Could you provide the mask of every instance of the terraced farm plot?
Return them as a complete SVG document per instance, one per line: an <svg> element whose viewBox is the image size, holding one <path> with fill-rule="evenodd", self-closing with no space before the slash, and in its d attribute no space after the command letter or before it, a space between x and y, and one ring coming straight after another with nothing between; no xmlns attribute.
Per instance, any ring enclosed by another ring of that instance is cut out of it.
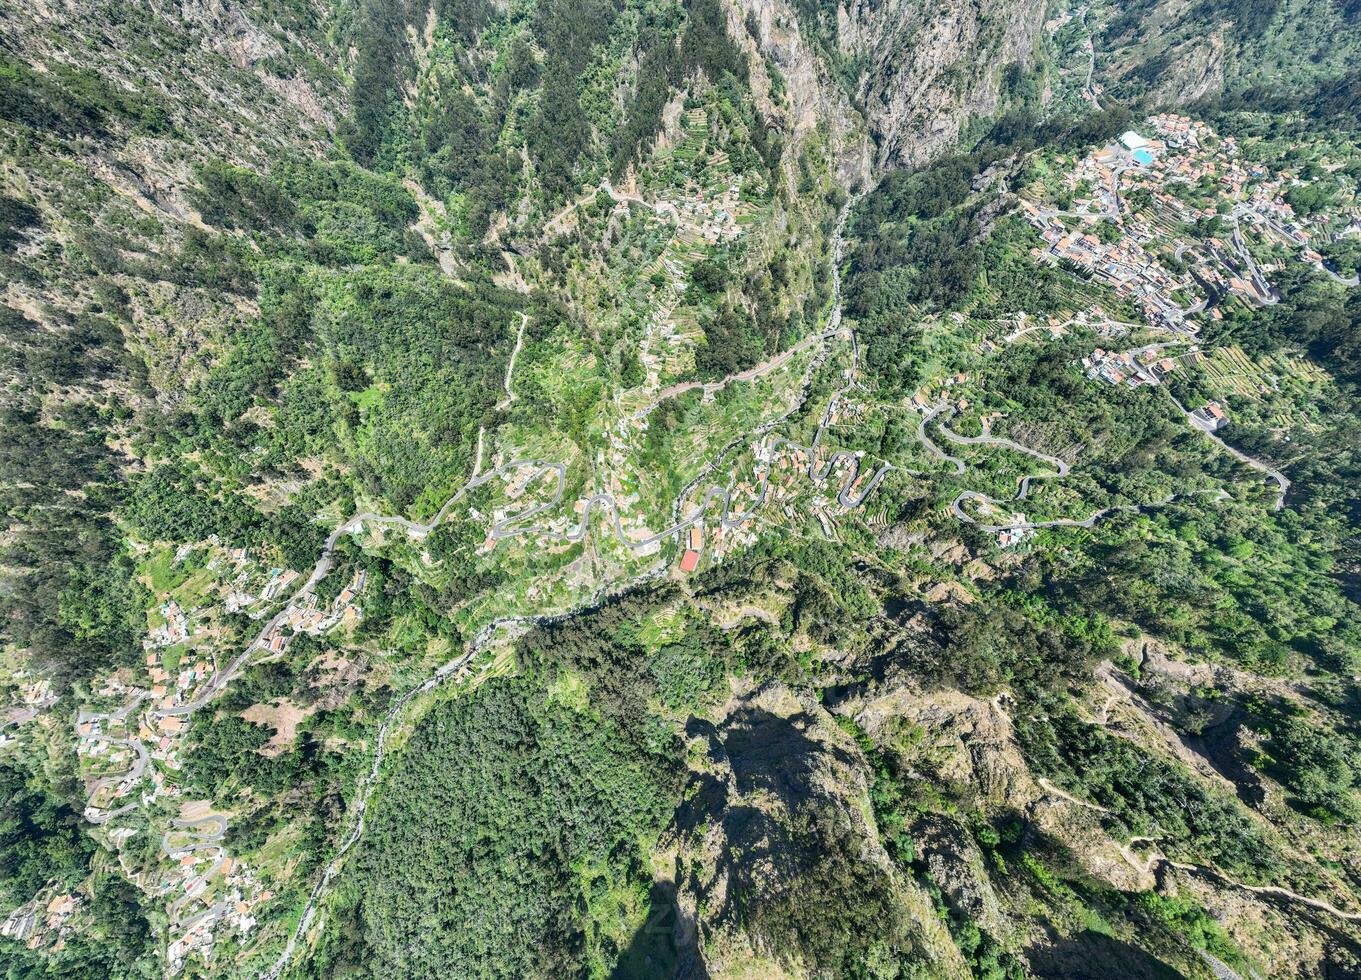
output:
<svg viewBox="0 0 1361 980"><path fill-rule="evenodd" d="M1303 357L1285 353L1269 355L1256 359L1249 357L1239 346L1227 346L1216 349L1200 361L1199 365L1209 383L1219 390L1242 396L1255 398L1297 386L1314 386L1325 383L1330 379L1321 367Z"/></svg>

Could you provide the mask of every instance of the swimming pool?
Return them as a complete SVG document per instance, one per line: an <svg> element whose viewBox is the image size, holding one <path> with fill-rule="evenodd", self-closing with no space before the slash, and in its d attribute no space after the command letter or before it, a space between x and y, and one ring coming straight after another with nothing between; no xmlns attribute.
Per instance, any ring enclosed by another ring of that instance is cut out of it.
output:
<svg viewBox="0 0 1361 980"><path fill-rule="evenodd" d="M1133 151L1132 156L1135 162L1143 166L1147 166L1151 164L1154 159L1151 153L1146 148L1140 148Z"/></svg>

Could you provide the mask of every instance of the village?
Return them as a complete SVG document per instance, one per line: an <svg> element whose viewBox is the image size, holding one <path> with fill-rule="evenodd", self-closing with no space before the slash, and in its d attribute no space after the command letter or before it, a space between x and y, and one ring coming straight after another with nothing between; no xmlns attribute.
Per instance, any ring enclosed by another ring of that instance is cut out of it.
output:
<svg viewBox="0 0 1361 980"><path fill-rule="evenodd" d="M167 596L150 615L154 623L145 639L144 680L116 674L94 693L101 703L120 705L110 710L82 710L77 717L77 752L86 776L86 820L100 827L138 809L148 813L172 810L159 845L161 871L142 885L165 898L173 933L167 949L169 971L177 972L191 956L210 960L217 939L227 931L244 937L255 927L259 908L273 897L252 870L230 854L226 846L227 816L214 812L207 801L186 799L175 775L182 769L182 741L192 715L226 683L221 674L284 653L292 637L301 633L318 635L342 624L352 627L363 614L356 601L367 583L364 571L357 571L333 601L323 607L310 588L291 596L287 590L299 577L296 571L274 568L259 574L244 548L226 553L213 540L204 573L221 582L222 608L258 619L271 616L262 634L229 666L219 665L211 641L220 634L214 602L185 608L175 596ZM2 933L34 947L60 942L81 903L80 895L42 895L9 917ZM109 843L116 848L145 831L135 826L118 826L108 831ZM50 696L39 686L23 692L32 705L48 704ZM188 552L181 548L173 563L184 562ZM277 609L280 596L290 596Z"/></svg>
<svg viewBox="0 0 1361 980"><path fill-rule="evenodd" d="M1171 113L1149 117L1142 133L1130 130L1114 143L1084 157L1059 175L1057 200L1028 193L1019 201L1023 214L1044 241L1031 252L1038 259L1068 265L1111 287L1117 296L1140 309L1150 324L1187 338L1199 332L1198 314L1220 320L1224 303L1234 300L1255 306L1271 305L1279 298L1267 275L1278 266L1258 259L1265 247L1334 275L1318 250L1319 243L1361 233L1356 216L1317 214L1305 221L1286 199L1290 189L1305 182L1243 157L1233 137L1219 137L1207 124Z"/></svg>

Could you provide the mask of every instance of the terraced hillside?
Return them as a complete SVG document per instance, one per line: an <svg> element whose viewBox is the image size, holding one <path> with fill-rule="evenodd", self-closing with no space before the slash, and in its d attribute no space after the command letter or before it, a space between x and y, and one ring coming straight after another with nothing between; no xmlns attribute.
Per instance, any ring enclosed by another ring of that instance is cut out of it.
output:
<svg viewBox="0 0 1361 980"><path fill-rule="evenodd" d="M1356 736L1361 135L1345 110L1353 68L1347 4L1048 6L1024 0L831 6L775 0L278 0L248 4L49 0L0 6L0 721L0 962L8 976L149 977L1337 977L1361 972Z"/></svg>

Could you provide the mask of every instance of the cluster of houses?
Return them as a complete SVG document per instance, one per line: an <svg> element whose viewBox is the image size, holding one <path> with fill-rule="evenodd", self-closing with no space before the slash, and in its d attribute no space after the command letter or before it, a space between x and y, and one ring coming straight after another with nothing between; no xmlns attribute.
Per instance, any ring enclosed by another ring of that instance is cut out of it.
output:
<svg viewBox="0 0 1361 980"><path fill-rule="evenodd" d="M764 505L785 520L794 521L798 518L798 504L807 487L806 479L810 458L804 448L785 445L778 451L763 443L757 449L757 466L763 466L769 474L764 501ZM735 495L733 508L740 506ZM753 487L754 494L759 494L759 487Z"/></svg>
<svg viewBox="0 0 1361 980"><path fill-rule="evenodd" d="M1180 367L1198 364L1207 359L1203 351L1196 349L1175 357L1164 355L1166 345L1154 344L1139 348L1117 352L1096 348L1091 355L1081 358L1081 364L1087 378L1094 380L1101 380L1114 386L1139 387L1145 385L1157 385ZM1215 432L1228 425L1229 419L1222 405L1212 401L1192 412L1190 421L1206 431Z"/></svg>
<svg viewBox="0 0 1361 980"><path fill-rule="evenodd" d="M257 597L247 590L254 571L249 564L249 553L245 548L232 551L230 558L239 570L229 585L224 605L227 612L232 613L246 610L257 603L268 603L287 593L287 589L300 575L292 569L271 568Z"/></svg>
<svg viewBox="0 0 1361 980"><path fill-rule="evenodd" d="M185 933L167 945L167 954L171 971L178 972L191 955L196 954L205 962L211 961L216 935L217 920L211 916L194 923Z"/></svg>
<svg viewBox="0 0 1361 980"><path fill-rule="evenodd" d="M31 899L12 911L0 925L0 937L24 944L31 949L49 946L56 952L65 946L66 939L74 930L76 918L84 903L80 895L56 888L42 890Z"/></svg>
<svg viewBox="0 0 1361 980"><path fill-rule="evenodd" d="M174 676L164 667L160 653L153 651L147 653L146 664L151 682L150 695L155 699L164 699L169 695L172 702L179 702L190 699L191 694L200 682L207 680L215 669L213 664L201 657L187 666L181 667Z"/></svg>
<svg viewBox="0 0 1361 980"><path fill-rule="evenodd" d="M0 747L7 744L15 737L10 734L11 729L17 729L32 720L58 700L53 692L47 679L39 679L34 681L22 682L19 687L17 702L11 704L0 717Z"/></svg>
<svg viewBox="0 0 1361 980"><path fill-rule="evenodd" d="M734 239L742 233L737 218L743 206L741 195L744 178L743 174L733 174L728 155L722 150L709 149L706 156L698 157L690 164L692 171L683 188L662 197L663 206L668 207L677 219L683 234L713 245ZM693 108L686 112L685 125L688 133L685 150L678 146L674 152L678 155L706 139L710 131L708 115L703 108Z"/></svg>
<svg viewBox="0 0 1361 980"><path fill-rule="evenodd" d="M1166 356L1162 353L1166 345L1153 344L1145 347L1118 352L1096 348L1091 355L1082 358L1081 364L1087 378L1094 380L1101 380L1114 386L1139 387L1145 385L1157 385L1181 366L1200 364L1207 356L1197 348L1176 357ZM1192 423L1210 433L1217 432L1229 424L1228 414L1220 403L1211 401L1190 413Z"/></svg>
<svg viewBox="0 0 1361 980"><path fill-rule="evenodd" d="M834 536L835 516L844 510L838 502L816 495L807 501L809 456L806 450L786 443L776 445L763 441L753 447L755 469L749 478L737 480L730 489L729 515L754 514L757 510L768 511L773 519L798 522L802 504L806 502L828 536ZM711 527L691 526L686 530L685 546L677 563L684 574L696 571L702 557L707 554L709 564L719 564L732 552L755 545L759 536L757 519L753 516L731 525L718 522ZM854 417L855 406L847 405L834 412L829 423ZM845 475L844 468L828 475L828 485L837 485ZM851 491L856 492L867 477L862 471Z"/></svg>
<svg viewBox="0 0 1361 980"><path fill-rule="evenodd" d="M149 684L143 689L112 679L96 692L103 700L123 699L123 707L106 715L82 710L77 721L77 751L88 770L86 818L103 825L125 810L183 796L174 774L181 768L181 737L190 722L185 706L196 702L214 680L217 668L211 658L191 649L178 654L164 651L166 637L189 638L188 617L172 598L159 607L167 625L147 647L145 666ZM256 925L255 910L272 897L248 868L228 854L224 845L195 846L171 853L159 883L159 892L170 899L170 919L179 933L168 946L171 970L178 970L189 956L210 957L216 938L228 930L243 935ZM322 632L341 622L355 622L360 615L356 600L366 584L366 573L359 569L331 604L321 609L314 594L277 614L264 646L280 651L294 632ZM294 571L272 570L260 597L269 599L284 593L298 576ZM116 847L137 831L132 827L120 827L108 833ZM36 926L20 915L10 929L27 934ZM239 565L249 560L244 550L229 556ZM202 910L188 915L191 901ZM231 587L228 598L240 592Z"/></svg>
<svg viewBox="0 0 1361 980"><path fill-rule="evenodd" d="M717 192L706 196L704 191L697 191L690 197L678 203L677 208L684 217L684 223L706 243L713 245L732 240L740 236L742 229L737 219L740 200L741 178L737 178Z"/></svg>
<svg viewBox="0 0 1361 980"><path fill-rule="evenodd" d="M1243 160L1232 137L1218 138L1206 124L1173 114L1159 114L1146 121L1150 137L1133 131L1081 160L1063 176L1063 187L1076 196L1068 212L1028 200L1021 201L1022 212L1045 242L1032 253L1038 258L1064 262L1084 270L1142 310L1149 322L1189 336L1199 328L1189 317L1208 308L1210 318L1221 317L1216 300L1227 294L1257 305L1275 302L1275 292L1243 240L1243 229L1293 249L1301 259L1321 265L1323 257L1310 245L1312 229L1297 217L1284 195L1299 179L1271 172L1261 164ZM1172 229L1218 218L1235 226L1231 237L1181 238ZM1144 191L1152 205L1143 211L1132 211L1128 201L1133 191ZM1175 262L1163 258L1171 251Z"/></svg>
<svg viewBox="0 0 1361 980"><path fill-rule="evenodd" d="M742 234L742 226L738 219L742 211L741 191L742 177L736 176L728 183L717 188L688 190L676 196L663 196L653 206L654 212L671 217L677 224L677 239L672 243L691 246L700 244L717 245L734 240ZM617 201L614 211L627 211L629 206L628 198Z"/></svg>
<svg viewBox="0 0 1361 980"><path fill-rule="evenodd" d="M956 409L962 412L969 407L969 401L964 397L956 397L951 390L957 386L963 386L970 380L970 374L963 372L959 372L942 379L940 388L936 391L934 396L925 388L917 390L913 395L910 403L915 411L926 412L943 405L953 402Z"/></svg>
<svg viewBox="0 0 1361 980"><path fill-rule="evenodd" d="M78 725L77 753L104 769L122 770L122 774L94 779L90 782L86 816L98 824L139 803L145 807L160 799L179 799L183 792L172 777L180 767L179 740L188 725L184 715L166 713L193 696L197 685L212 675L211 666L201 660L179 672L173 693L165 690L168 674L158 662L149 667L154 684L151 691L136 692L115 682L98 693L105 696L134 695L124 709L104 716L82 711ZM210 956L214 930L222 925L245 932L255 922L248 912L268 897L249 873L229 856L222 845L173 852L157 884L157 892L170 900L170 920L181 923L182 934L170 944L171 970L178 970L189 952L198 950ZM189 902L207 903L215 878L228 875L235 868L239 879L236 887L227 882L235 901L215 903L198 915L181 918L181 911ZM111 844L119 846L137 831L123 826L110 833ZM150 711L135 711L149 697L153 699ZM143 788L134 798L133 789Z"/></svg>
<svg viewBox="0 0 1361 980"><path fill-rule="evenodd" d="M1156 344L1118 352L1097 348L1088 356L1081 359L1082 368L1089 379L1100 379L1112 385L1134 387L1159 384L1185 361L1195 363L1204 358L1198 350L1176 357L1166 356L1163 352L1167 345Z"/></svg>
<svg viewBox="0 0 1361 980"><path fill-rule="evenodd" d="M201 897L208 891L210 878L220 878L221 886L215 894L216 900L208 912L184 921L181 934L168 945L167 956L171 973L178 972L190 957L196 955L206 962L211 960L217 936L228 930L240 936L248 935L257 924L256 911L275 897L244 864L232 858L224 848L215 848L219 855L207 859L212 866L204 873L194 870L204 860L202 851L186 854L179 859L177 876L162 882L166 893L178 891L189 897Z"/></svg>
<svg viewBox="0 0 1361 980"><path fill-rule="evenodd" d="M193 634L187 614L176 600L169 599L158 608L164 621L162 625L150 630L149 634L143 641L144 648L148 650L171 646L185 641Z"/></svg>
<svg viewBox="0 0 1361 980"><path fill-rule="evenodd" d="M299 602L292 602L275 618L273 628L264 636L264 644L271 654L283 653L291 637L298 633L321 634L342 623L352 627L360 618L362 613L354 601L366 584L367 572L360 568L354 574L351 580L326 609L321 608L317 595L311 591Z"/></svg>

